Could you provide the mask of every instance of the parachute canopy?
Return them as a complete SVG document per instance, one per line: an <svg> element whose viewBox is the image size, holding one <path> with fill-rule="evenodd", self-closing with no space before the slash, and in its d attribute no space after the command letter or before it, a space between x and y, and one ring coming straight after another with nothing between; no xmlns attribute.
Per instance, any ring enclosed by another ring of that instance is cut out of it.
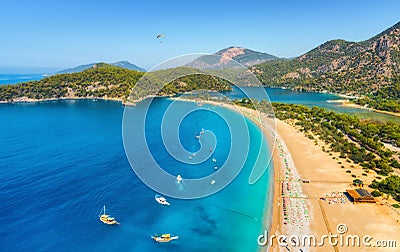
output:
<svg viewBox="0 0 400 252"><path fill-rule="evenodd" d="M158 38L156 39L163 38L166 36L164 34L159 34L155 37Z"/></svg>

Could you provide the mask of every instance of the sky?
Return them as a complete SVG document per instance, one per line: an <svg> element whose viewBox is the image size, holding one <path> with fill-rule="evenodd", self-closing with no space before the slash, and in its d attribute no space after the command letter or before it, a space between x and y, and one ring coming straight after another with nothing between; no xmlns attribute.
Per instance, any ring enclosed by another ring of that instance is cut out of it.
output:
<svg viewBox="0 0 400 252"><path fill-rule="evenodd" d="M144 68L148 69L172 57L193 53L212 53L230 46L240 46L282 57L293 57L298 56L329 40L339 38L351 41L359 41L367 39L379 33L400 21L400 1L394 0L371 1L367 0L311 0L217 1L169 1L135 0L125 1L115 0L111 1L39 0L32 1L20 0L0 0L0 73L15 72L50 72L56 70L94 62L113 62L125 60ZM162 44L156 38L156 34L166 34Z"/></svg>

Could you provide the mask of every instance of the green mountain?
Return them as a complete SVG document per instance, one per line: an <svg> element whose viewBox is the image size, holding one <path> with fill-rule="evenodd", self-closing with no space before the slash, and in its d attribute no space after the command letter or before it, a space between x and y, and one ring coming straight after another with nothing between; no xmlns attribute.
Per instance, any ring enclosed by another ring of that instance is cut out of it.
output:
<svg viewBox="0 0 400 252"><path fill-rule="evenodd" d="M146 70L133 64L128 61L117 61L119 62L112 63L112 65L127 69L132 70L143 72L146 72Z"/></svg>
<svg viewBox="0 0 400 252"><path fill-rule="evenodd" d="M100 63L92 63L90 64L82 65L72 68L63 70L56 72L56 74L60 74L71 73L81 72L87 69L92 68L96 68L98 64L102 64ZM127 69L132 70L138 71L145 72L145 69L139 67L127 61L120 61L110 64L112 65Z"/></svg>
<svg viewBox="0 0 400 252"><path fill-rule="evenodd" d="M379 34L365 41L357 42L351 42L343 40L331 40L296 58L289 60L278 60L268 61L252 67L252 71L257 74L261 81L268 86L284 86L296 89L315 91L327 91L345 94L364 95L369 99L386 96L385 99L400 100L398 83L400 83L400 22ZM388 95L378 95L379 90L381 92L390 92ZM397 109L388 109L392 111L397 111ZM393 89L398 90L392 93Z"/></svg>
<svg viewBox="0 0 400 252"><path fill-rule="evenodd" d="M145 73L126 69L119 67L103 63L98 63L95 68L90 68L80 72L68 74L57 74L41 80L11 85L0 85L0 101L7 102L30 101L44 99L79 98L98 98L111 99L123 101L130 101L130 95L133 88L137 82ZM198 75L198 70L182 67L152 72L147 74L145 79L142 83L144 88L135 93L134 99L139 99L151 95L172 95L198 89L204 89L218 91L224 91L232 89L227 81L208 75ZM183 73L187 74L192 72L195 74L185 76L169 83L164 87L165 80L173 73Z"/></svg>

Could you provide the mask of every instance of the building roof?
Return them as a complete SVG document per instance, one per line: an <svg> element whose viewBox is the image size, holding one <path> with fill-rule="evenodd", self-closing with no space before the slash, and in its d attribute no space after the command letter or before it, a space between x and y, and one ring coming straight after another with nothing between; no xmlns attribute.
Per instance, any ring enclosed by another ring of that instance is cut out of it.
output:
<svg viewBox="0 0 400 252"><path fill-rule="evenodd" d="M345 191L350 195L354 202L369 202L373 203L377 201L375 199L367 190L363 189L350 189L348 190Z"/></svg>
<svg viewBox="0 0 400 252"><path fill-rule="evenodd" d="M367 190L363 189L357 189L355 190L360 196L365 197L373 197Z"/></svg>

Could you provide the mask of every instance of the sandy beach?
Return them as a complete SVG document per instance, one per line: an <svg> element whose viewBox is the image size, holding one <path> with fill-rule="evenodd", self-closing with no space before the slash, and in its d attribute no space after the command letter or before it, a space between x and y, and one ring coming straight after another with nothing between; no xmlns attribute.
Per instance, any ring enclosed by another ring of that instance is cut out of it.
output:
<svg viewBox="0 0 400 252"><path fill-rule="evenodd" d="M397 240L397 248L364 247L362 243L359 247L332 246L328 244L320 247L307 249L306 251L396 251L400 245L400 216L399 212L385 204L380 198L376 204L366 203L360 203L354 204L342 196L346 189L354 188L352 181L354 178L345 170L351 170L353 174L360 178L363 171L361 168L354 164L349 163L342 159L338 159L337 153L330 154L321 150L323 143L309 139L303 133L298 131L295 127L277 119L277 131L282 141L286 144L288 149L294 162L293 164L298 172L302 179L310 181L307 183L301 183L301 187L310 207L310 234L315 235L317 238L330 232L338 234L337 227L340 224L345 224L348 231L343 235L357 235L361 237L365 235L369 235L373 237L371 244L378 240ZM272 224L278 226L278 231L285 232L285 228L282 228L282 221ZM371 181L377 174L368 174L368 178L363 177L364 181ZM279 251L278 248L272 251ZM280 166L282 171L282 162Z"/></svg>
<svg viewBox="0 0 400 252"><path fill-rule="evenodd" d="M349 101L350 100L336 100L335 103L340 103L341 106L346 107L362 109L364 110L371 111L378 113L400 117L400 113L393 112L381 110L371 108L364 106L359 105Z"/></svg>

